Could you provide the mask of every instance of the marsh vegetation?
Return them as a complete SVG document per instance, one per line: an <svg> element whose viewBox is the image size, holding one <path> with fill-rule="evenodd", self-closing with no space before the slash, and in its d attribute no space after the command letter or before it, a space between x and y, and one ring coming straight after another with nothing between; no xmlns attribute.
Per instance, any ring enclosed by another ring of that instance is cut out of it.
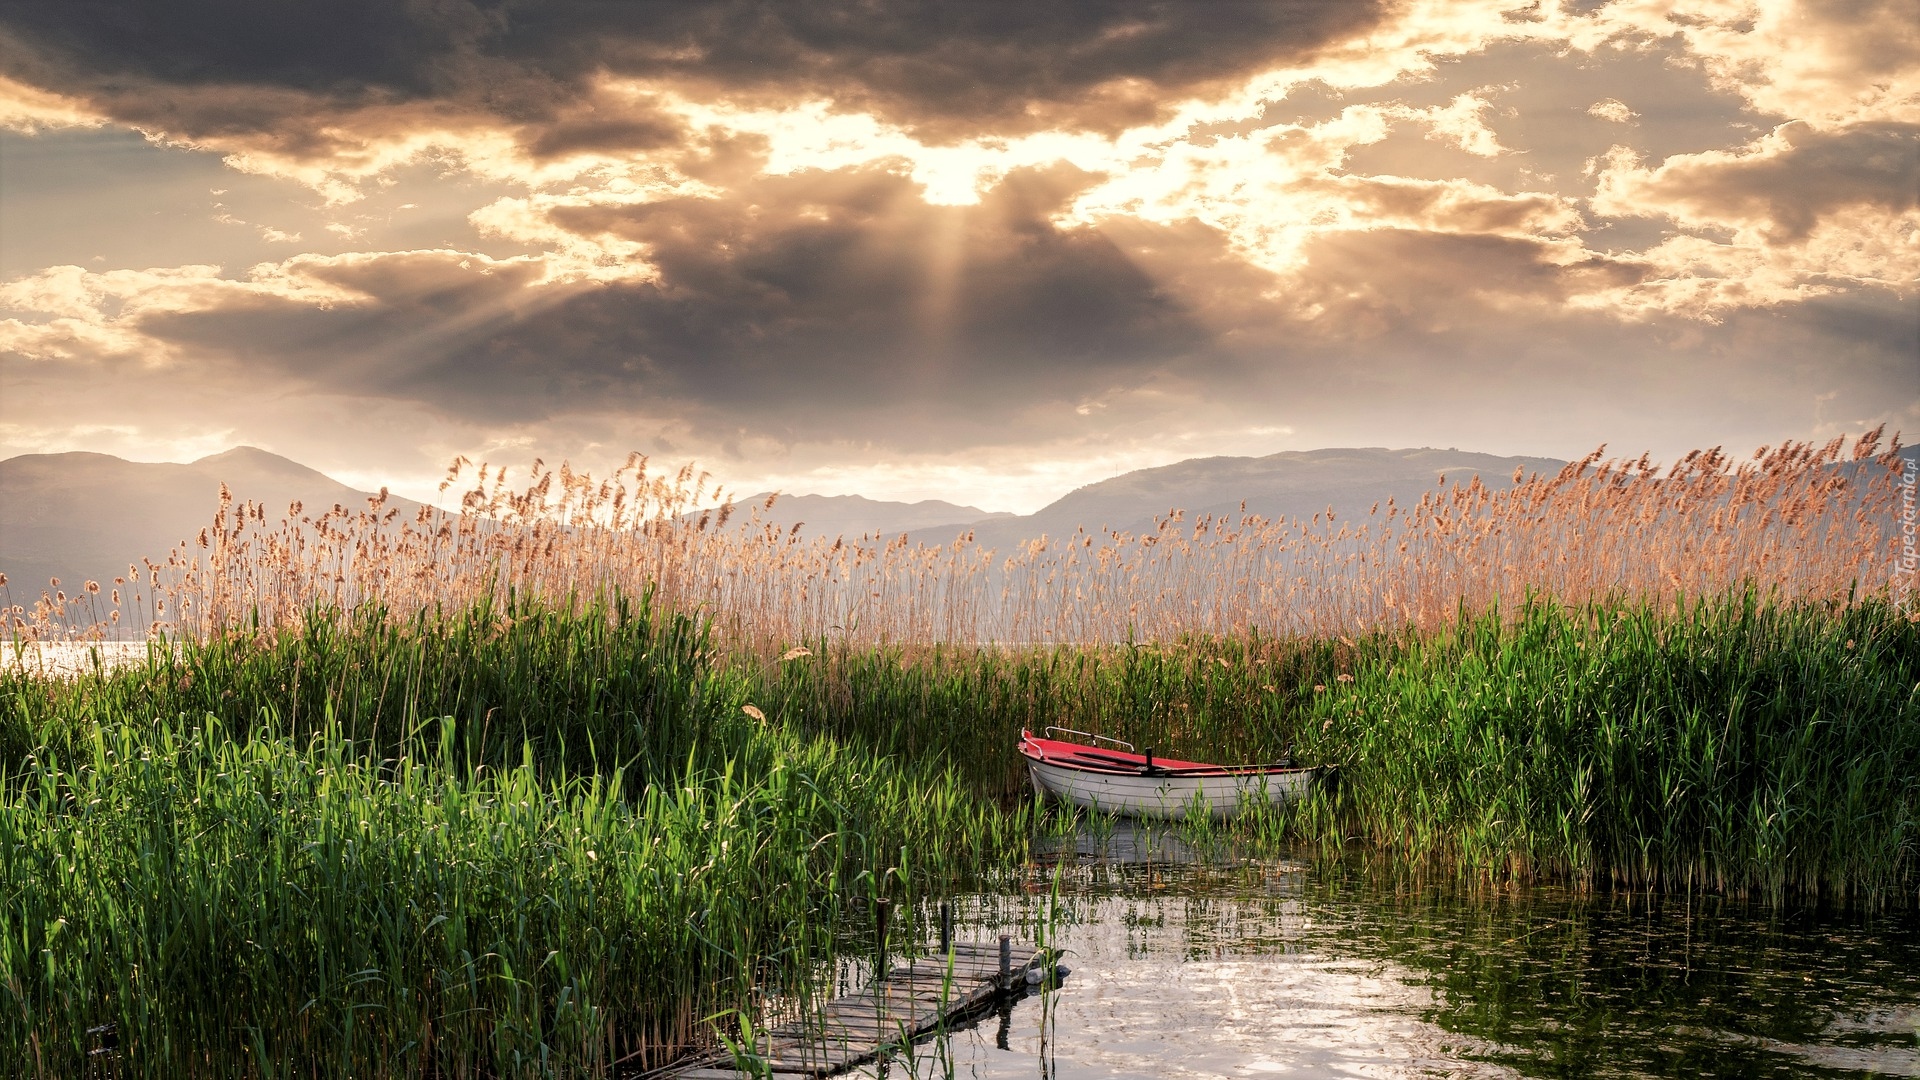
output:
<svg viewBox="0 0 1920 1080"><path fill-rule="evenodd" d="M827 983L838 959L862 953L874 898L917 904L1020 874L1037 830L1069 828L1029 804L1014 736L1054 722L1101 729L1185 758L1333 762L1339 780L1295 808L1252 815L1200 841L1496 891L1527 885L1880 909L1913 904L1920 883L1920 631L1890 581L1894 486L1876 434L1852 445L1786 446L1739 467L1711 451L1673 468L1593 459L1501 491L1454 485L1361 522L1167 521L1149 536L1083 535L998 557L961 541L940 550L717 529L686 510L706 495L691 472L652 477L639 460L609 480L538 467L525 491L484 465L459 514L400 521L380 506L278 515L240 503L167 561L10 607L15 654L34 640L104 640L131 626L156 639L145 660L54 678L15 663L0 674L0 1036L37 1075L274 1075L603 1075L662 1062L729 1023Z"/></svg>

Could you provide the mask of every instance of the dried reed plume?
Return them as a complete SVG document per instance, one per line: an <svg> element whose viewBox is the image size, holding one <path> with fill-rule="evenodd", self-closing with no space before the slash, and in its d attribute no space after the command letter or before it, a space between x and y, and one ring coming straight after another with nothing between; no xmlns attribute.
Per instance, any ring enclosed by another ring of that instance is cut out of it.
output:
<svg viewBox="0 0 1920 1080"><path fill-rule="evenodd" d="M1335 635L1385 627L1434 628L1469 610L1535 593L1575 604L1610 598L1657 602L1754 586L1786 599L1834 598L1893 590L1899 437L1883 451L1881 427L1853 440L1780 444L1739 463L1718 448L1690 453L1668 469L1641 458L1604 459L1603 448L1549 476L1515 474L1510 486L1472 481L1434 487L1409 507L1388 503L1353 521L1329 511L1304 521L1243 514L1187 519L1175 510L1145 534L1105 531L1032 541L1002 555L962 536L946 546L911 545L906 538L811 539L764 522L758 505L737 522L732 501L695 511L721 494L691 464L664 476L637 453L604 479L535 461L524 488L509 487L507 469L457 458L441 487L465 486L458 514L424 508L405 520L383 490L364 505L307 514L298 502L271 519L265 507L223 494L213 523L162 561L131 567L107 603L94 583L80 596L52 589L31 606L6 609L16 639L95 639L138 631L201 636L239 631L270 635L317 607L354 611L374 604L396 619L518 593L561 598L605 590L648 591L673 608L707 611L731 645L772 652L826 635L859 642L1073 642L1167 639L1189 632Z"/></svg>

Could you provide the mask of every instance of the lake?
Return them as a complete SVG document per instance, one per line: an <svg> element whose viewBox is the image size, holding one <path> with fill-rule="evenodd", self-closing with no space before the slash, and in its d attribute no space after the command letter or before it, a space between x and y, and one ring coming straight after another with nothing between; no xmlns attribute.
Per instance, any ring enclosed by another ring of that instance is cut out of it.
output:
<svg viewBox="0 0 1920 1080"><path fill-rule="evenodd" d="M1108 836L1079 835L1054 844L1022 882L956 900L960 937L990 940L1003 931L1027 941L1051 933L1072 972L1059 988L1026 997L968 1029L916 1046L913 1060L866 1068L861 1075L1054 1078L1355 1076L1686 1077L1920 1076L1920 920L1912 910L1874 914L1765 907L1724 900L1577 894L1561 889L1467 890L1440 883L1387 883L1356 870L1316 868L1304 860L1206 859L1176 838L1123 826Z"/></svg>

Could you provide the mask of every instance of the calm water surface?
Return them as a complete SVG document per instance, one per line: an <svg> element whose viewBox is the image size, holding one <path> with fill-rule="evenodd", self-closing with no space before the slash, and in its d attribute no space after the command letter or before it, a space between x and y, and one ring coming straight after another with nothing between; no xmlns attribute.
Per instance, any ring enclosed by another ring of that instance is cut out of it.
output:
<svg viewBox="0 0 1920 1080"><path fill-rule="evenodd" d="M1031 995L970 1029L917 1047L912 1061L891 1063L886 1075L985 1077L1602 1076L1920 1076L1920 920L1912 912L1872 916L1763 908L1737 903L1578 896L1547 890L1477 897L1441 887L1391 887L1290 862L1210 866L1174 841L1124 831L1108 838L1068 840L1023 888L962 899L960 936L990 940L1003 930L1034 941L1048 907L1072 973L1058 989Z"/></svg>

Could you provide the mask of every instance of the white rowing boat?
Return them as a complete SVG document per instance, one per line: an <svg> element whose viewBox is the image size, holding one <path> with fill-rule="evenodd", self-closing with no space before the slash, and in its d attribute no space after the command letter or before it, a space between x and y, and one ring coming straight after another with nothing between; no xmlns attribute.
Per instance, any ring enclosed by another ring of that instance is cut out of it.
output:
<svg viewBox="0 0 1920 1080"><path fill-rule="evenodd" d="M1113 744L1114 748L1036 736L1023 729L1020 751L1027 760L1035 793L1042 798L1053 797L1086 809L1141 818L1180 818L1197 812L1221 821L1257 804L1285 804L1303 796L1323 769L1284 764L1229 766L1154 757L1151 747L1143 754L1133 752L1132 744L1051 726L1046 733L1074 734Z"/></svg>

